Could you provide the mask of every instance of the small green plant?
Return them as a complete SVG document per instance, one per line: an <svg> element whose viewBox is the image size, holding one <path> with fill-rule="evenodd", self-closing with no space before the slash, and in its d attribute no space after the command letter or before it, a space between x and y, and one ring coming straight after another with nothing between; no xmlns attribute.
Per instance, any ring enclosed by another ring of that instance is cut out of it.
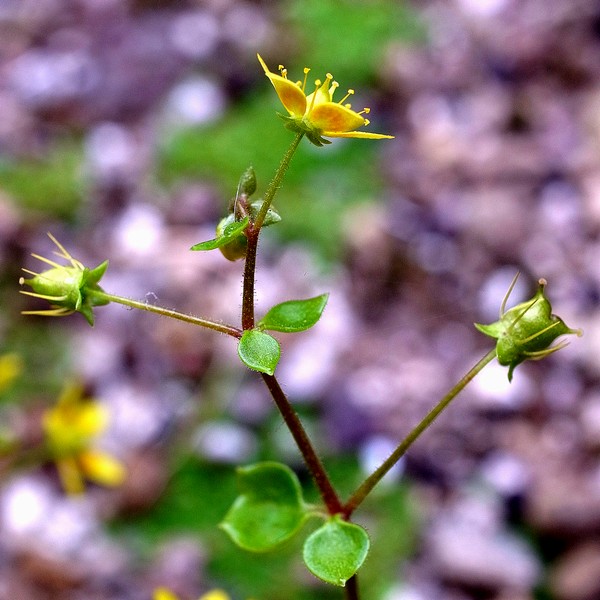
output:
<svg viewBox="0 0 600 600"><path fill-rule="evenodd" d="M507 376L511 379L516 366L526 360L538 360L563 347L564 343L550 346L558 336L582 333L567 327L561 319L552 314L551 306L545 295L545 281L541 279L534 297L506 311L506 304L516 278L501 304L499 321L489 325L475 325L479 330L497 340L496 346L484 355L473 367L431 410L397 446L383 464L367 477L345 501L340 498L300 419L281 387L276 374L281 348L274 334L301 332L317 324L327 306L328 293L305 299L291 299L273 306L262 316L255 316L255 272L259 237L264 227L277 224L282 217L271 206L294 154L303 138L318 147L331 143L330 138L388 139L393 136L366 131L368 108L357 112L345 101L354 93L351 89L338 103L332 99L338 84L329 73L309 90L307 68L299 83L288 79L286 69L280 65L278 74L272 73L259 55L258 59L287 113L280 117L295 136L261 199L251 200L257 189L253 168L246 169L239 182L236 197L227 215L218 223L215 238L195 244L190 250L200 252L219 250L227 260L243 260L243 288L240 326L178 312L106 292L99 284L107 268L107 260L91 270L74 258L51 236L58 249L56 254L67 266L34 254L51 268L40 273L27 272L33 277L20 280L32 290L22 292L49 302L51 309L27 311L31 314L63 316L78 312L93 326L95 308L112 302L169 317L229 335L237 341L237 352L242 363L261 377L294 439L319 492L321 505L306 503L296 474L282 463L266 462L240 467L238 471L239 493L220 526L239 547L252 552L271 552L316 521L303 546L303 562L315 576L330 584L344 587L347 600L358 600L359 594L357 574L369 551L370 541L365 529L353 521L353 515L373 489L447 406L484 367L495 358L509 368ZM167 590L158 590L157 597L172 598Z"/></svg>

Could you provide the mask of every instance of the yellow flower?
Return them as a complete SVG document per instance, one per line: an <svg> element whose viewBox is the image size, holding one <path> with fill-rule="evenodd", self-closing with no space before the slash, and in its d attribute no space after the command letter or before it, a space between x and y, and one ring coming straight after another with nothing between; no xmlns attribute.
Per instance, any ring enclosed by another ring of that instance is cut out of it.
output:
<svg viewBox="0 0 600 600"><path fill-rule="evenodd" d="M202 595L198 600L230 600L230 598L224 591L219 589L215 589L208 592ZM155 589L152 600L179 600L178 597L166 588L162 587Z"/></svg>
<svg viewBox="0 0 600 600"><path fill-rule="evenodd" d="M15 353L7 353L0 356L0 393L8 389L21 373L23 368L23 362L21 357Z"/></svg>
<svg viewBox="0 0 600 600"><path fill-rule="evenodd" d="M104 431L108 423L108 414L105 408L96 401L83 398L81 385L69 384L63 392L56 405L45 412L43 418L43 426L48 448L57 467L65 492L73 494L81 493L84 489L84 478L104 486L119 486L125 478L125 469L121 462L108 454L93 448L93 440Z"/></svg>
<svg viewBox="0 0 600 600"><path fill-rule="evenodd" d="M368 125L370 121L361 115L370 113L370 109L366 108L359 112L352 111L350 104L343 104L353 92L351 88L344 97L337 102L333 102L333 96L338 85L331 74L327 73L324 81L315 80L315 90L307 96L305 90L310 69L304 68L304 81L293 82L287 78L287 70L280 64L279 69L281 76L271 72L261 57L257 54L258 59L261 64L266 75L273 85L278 96L290 116L283 117L287 122L287 127L297 132L304 132L312 143L319 146L330 142L322 137L338 137L376 139L391 139L393 136L362 131L355 131L360 127Z"/></svg>

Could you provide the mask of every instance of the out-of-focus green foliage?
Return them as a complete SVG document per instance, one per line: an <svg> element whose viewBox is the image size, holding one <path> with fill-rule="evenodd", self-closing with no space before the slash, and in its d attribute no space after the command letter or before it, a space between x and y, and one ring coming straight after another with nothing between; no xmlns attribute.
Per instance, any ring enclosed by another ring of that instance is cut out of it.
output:
<svg viewBox="0 0 600 600"><path fill-rule="evenodd" d="M82 174L82 152L81 143L74 139L65 138L48 150L47 154L40 158L14 159L0 156L0 190L8 194L18 206L27 211L39 212L50 217L70 218L84 196L85 192Z"/></svg>
<svg viewBox="0 0 600 600"><path fill-rule="evenodd" d="M26 326L19 326L22 322L21 318L10 327L0 349L0 353L9 352L17 354L21 358L23 365L23 371L10 388L0 395L0 404L4 402L14 402L25 403L39 399L40 393L45 397L51 398L56 396L64 384L65 376L70 370L69 342L67 332L54 327L45 319L36 319L29 317Z"/></svg>
<svg viewBox="0 0 600 600"><path fill-rule="evenodd" d="M299 75L303 66L309 66L316 77L322 77L321 68L332 72L341 85L340 91L372 79L381 60L385 45L392 40L418 42L425 39L425 28L418 20L415 12L402 0L295 0L286 2L284 12L287 21L299 40L297 57L302 64L298 65ZM291 65L286 65L292 74Z"/></svg>
<svg viewBox="0 0 600 600"><path fill-rule="evenodd" d="M339 592L334 587L315 583L315 587L298 585L298 573L306 572L301 557L303 540L310 531L310 525L291 541L266 555L256 555L237 548L216 525L222 520L238 491L234 468L211 465L188 457L176 470L159 502L148 512L112 524L112 534L138 548L143 555L151 556L160 542L166 541L176 534L198 536L209 555L208 576L238 598L254 597L263 600L339 600ZM382 490L369 499L366 508L367 526L374 545L372 553L367 559L368 568L361 571L361 584L365 598L376 600L383 597L389 583L396 580L398 566L404 556L408 556L414 547L418 522L410 501L407 488L399 484ZM361 481L361 475L355 459L348 457L328 458L328 470L336 486L345 494ZM314 487L309 482L304 493L308 499L318 501Z"/></svg>

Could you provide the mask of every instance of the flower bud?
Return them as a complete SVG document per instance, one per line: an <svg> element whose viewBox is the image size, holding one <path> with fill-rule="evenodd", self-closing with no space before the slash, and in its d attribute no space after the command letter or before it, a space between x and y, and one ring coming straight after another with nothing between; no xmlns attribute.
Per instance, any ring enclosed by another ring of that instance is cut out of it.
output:
<svg viewBox="0 0 600 600"><path fill-rule="evenodd" d="M251 165L245 170L240 179L238 185L238 194L242 194L246 196L251 196L255 192L257 187L256 176L254 169Z"/></svg>
<svg viewBox="0 0 600 600"><path fill-rule="evenodd" d="M506 311L504 309L509 296L516 282L517 277L515 277L501 305L499 320L489 325L475 324L476 328L484 334L497 339L496 350L498 361L501 365L509 366L508 379L512 380L513 372L516 366L526 360L538 360L566 346L568 342L562 342L550 348L551 343L561 335L571 334L582 335L582 330L569 328L560 317L552 314L551 304L544 294L546 283L545 279L540 279L537 291L533 298Z"/></svg>
<svg viewBox="0 0 600 600"><path fill-rule="evenodd" d="M70 266L62 265L44 257L35 254L31 255L52 267L41 273L36 273L23 268L23 270L33 276L31 279L20 278L19 282L32 288L33 292L21 291L23 294L49 301L53 308L47 310L23 311L23 314L33 314L49 316L66 316L79 311L86 319L91 326L94 322L93 307L108 304L109 300L93 292L103 292L98 284L105 272L109 261L105 261L93 269L87 268L80 262L73 258L50 233L49 236L59 249L58 256L69 261Z"/></svg>
<svg viewBox="0 0 600 600"><path fill-rule="evenodd" d="M247 237L242 233L224 245L219 246L219 249L225 258L231 261L235 261L243 258L246 256L247 246ZM216 235L217 239L223 236L227 227L235 222L235 214L230 214L222 219L221 219L216 228Z"/></svg>

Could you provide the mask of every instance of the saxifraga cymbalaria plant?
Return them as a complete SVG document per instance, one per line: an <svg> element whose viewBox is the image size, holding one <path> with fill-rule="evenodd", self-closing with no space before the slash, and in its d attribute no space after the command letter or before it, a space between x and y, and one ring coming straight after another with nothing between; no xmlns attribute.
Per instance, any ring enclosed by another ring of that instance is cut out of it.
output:
<svg viewBox="0 0 600 600"><path fill-rule="evenodd" d="M280 357L280 345L273 333L292 333L307 330L318 322L327 304L328 293L305 299L291 299L271 307L263 316L255 316L255 276L258 241L263 228L278 223L282 217L271 206L294 154L303 138L318 147L331 143L330 138L389 139L394 136L367 131L369 108L356 112L347 101L354 92L350 89L339 101L333 99L339 85L330 73L310 84L308 67L299 81L289 80L287 70L281 65L274 74L258 54L258 60L287 113L278 115L294 136L262 198L251 200L257 188L254 171L250 167L240 178L235 201L229 212L218 224L214 238L194 245L192 251L220 250L227 260L243 260L243 292L240 324L235 325L198 317L109 293L99 286L109 261L90 269L76 259L52 236L60 262L37 255L33 256L50 267L39 273L27 270L30 278L21 278L20 283L32 289L22 292L50 303L50 308L25 311L29 314L65 316L79 311L92 326L95 308L112 302L169 317L229 335L237 342L237 352L242 363L261 377L292 436L320 494L321 505L305 503L298 477L288 466L275 462L264 462L239 467L238 474L240 492L220 525L235 544L251 552L270 552L299 532L307 520L313 518L319 523L304 541L303 559L308 569L317 577L330 584L343 587L347 600L358 600L359 592L357 573L369 552L370 542L367 531L352 521L354 513L376 485L468 383L493 359L508 367L508 379L512 379L514 369L523 361L541 359L563 347L565 342L552 346L558 336L582 333L566 326L562 319L554 315L545 292L546 283L542 278L532 298L506 311L506 303L516 281L516 276L501 304L499 320L489 325L475 325L481 332L496 339L496 343L408 434L385 461L345 501L340 498L301 421L279 383L276 370Z"/></svg>

